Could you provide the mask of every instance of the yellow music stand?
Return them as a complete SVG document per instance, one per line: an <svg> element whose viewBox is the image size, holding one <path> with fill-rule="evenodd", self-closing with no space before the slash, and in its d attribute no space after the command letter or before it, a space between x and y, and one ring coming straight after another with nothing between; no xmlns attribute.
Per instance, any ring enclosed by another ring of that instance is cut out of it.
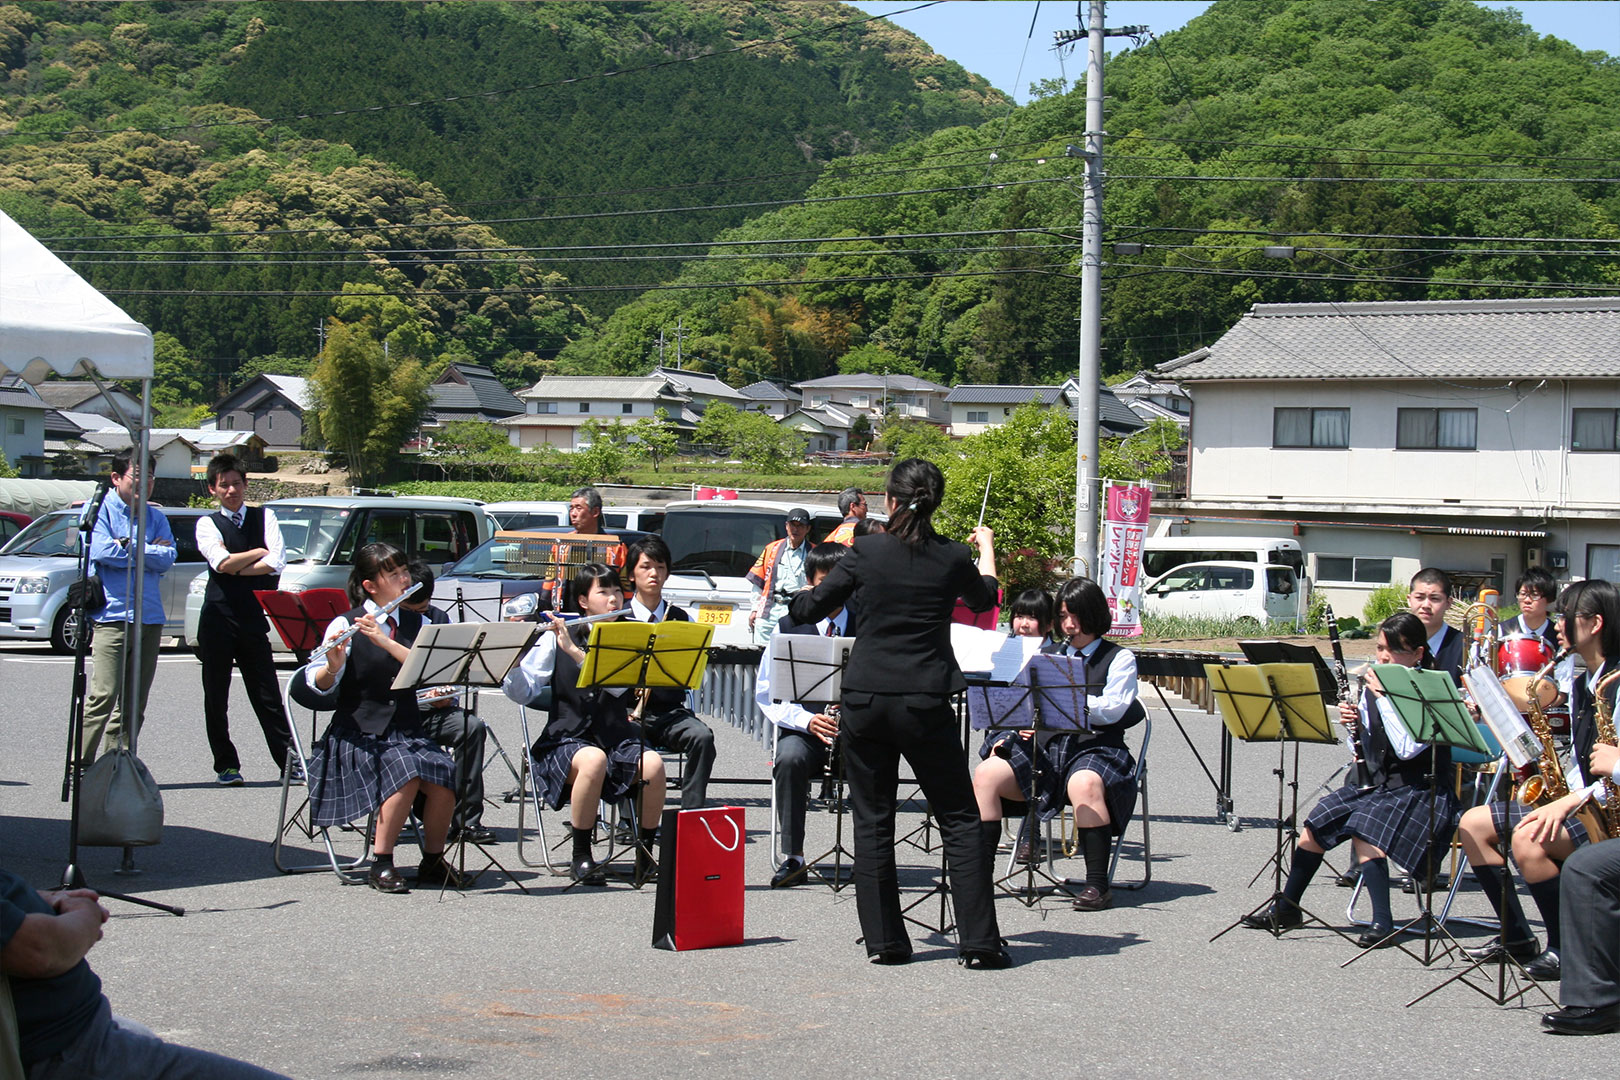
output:
<svg viewBox="0 0 1620 1080"><path fill-rule="evenodd" d="M1270 867L1273 874L1273 889L1269 897L1209 940L1216 940L1264 909L1280 912L1284 903L1296 907L1306 922L1315 923L1353 941L1349 936L1282 894L1284 858L1291 855L1298 840L1299 752L1300 743L1337 743L1312 663L1268 663L1257 665L1205 664L1206 675L1224 724L1237 739L1246 742L1276 742L1279 746L1279 763L1273 771L1278 780L1275 852L1248 883L1252 886ZM1268 930L1278 938L1285 930L1274 918ZM1287 745L1294 745L1292 772L1287 769ZM1285 817L1285 792L1291 792L1292 804Z"/></svg>
<svg viewBox="0 0 1620 1080"><path fill-rule="evenodd" d="M698 623L669 621L653 624L631 621L598 623L592 626L587 645L586 662L581 665L578 684L579 688L602 687L631 688L694 689L701 683L715 627Z"/></svg>

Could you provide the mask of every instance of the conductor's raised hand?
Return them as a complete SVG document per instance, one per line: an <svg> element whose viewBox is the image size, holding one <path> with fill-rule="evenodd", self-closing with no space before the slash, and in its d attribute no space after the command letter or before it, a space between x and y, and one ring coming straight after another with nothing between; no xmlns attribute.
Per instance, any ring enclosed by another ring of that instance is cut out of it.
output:
<svg viewBox="0 0 1620 1080"><path fill-rule="evenodd" d="M981 553L993 551L993 544L994 536L993 531L989 526L977 525L969 535L969 543L976 547Z"/></svg>

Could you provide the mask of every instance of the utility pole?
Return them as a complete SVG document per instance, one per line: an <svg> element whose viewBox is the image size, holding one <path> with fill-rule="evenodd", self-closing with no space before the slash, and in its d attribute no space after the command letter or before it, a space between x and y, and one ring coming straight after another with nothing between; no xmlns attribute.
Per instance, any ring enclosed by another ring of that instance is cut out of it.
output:
<svg viewBox="0 0 1620 1080"><path fill-rule="evenodd" d="M1102 164L1104 39L1108 36L1135 36L1146 32L1142 26L1108 30L1104 25L1105 0L1088 0L1089 18L1085 35L1088 43L1084 148L1068 147L1067 156L1084 158L1083 219L1080 330L1077 399L1077 446L1074 572L1095 579L1098 575L1097 556L1098 502L1100 491L1098 420L1099 416L1103 174ZM1080 31L1056 33L1056 48L1077 43L1081 36Z"/></svg>
<svg viewBox="0 0 1620 1080"><path fill-rule="evenodd" d="M665 335L664 331L661 327L659 333L657 340L658 352L659 357L658 366L662 368L665 362Z"/></svg>
<svg viewBox="0 0 1620 1080"><path fill-rule="evenodd" d="M676 367L678 370L682 368L682 343L686 334L684 330L683 320L683 316L678 316L676 333L675 333Z"/></svg>
<svg viewBox="0 0 1620 1080"><path fill-rule="evenodd" d="M318 344L317 357L324 352L324 346L325 332L324 319L317 322L316 327L318 338Z"/></svg>

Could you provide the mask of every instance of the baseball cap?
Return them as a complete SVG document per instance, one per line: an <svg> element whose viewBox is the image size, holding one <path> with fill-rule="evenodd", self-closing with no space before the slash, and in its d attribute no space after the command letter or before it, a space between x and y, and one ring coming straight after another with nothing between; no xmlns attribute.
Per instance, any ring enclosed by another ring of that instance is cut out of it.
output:
<svg viewBox="0 0 1620 1080"><path fill-rule="evenodd" d="M802 508L795 508L788 513L786 520L789 523L794 523L809 524L811 519L807 511Z"/></svg>

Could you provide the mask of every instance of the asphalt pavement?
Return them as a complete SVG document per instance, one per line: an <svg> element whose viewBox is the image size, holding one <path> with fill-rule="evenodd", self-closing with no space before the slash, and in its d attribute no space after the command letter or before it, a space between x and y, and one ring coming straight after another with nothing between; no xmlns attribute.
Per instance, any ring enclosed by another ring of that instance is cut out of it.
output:
<svg viewBox="0 0 1620 1080"><path fill-rule="evenodd" d="M164 843L135 852L139 875L119 876L117 849L80 849L89 884L184 906L182 919L110 900L113 917L90 958L117 1013L142 1021L164 1037L250 1060L295 1077L728 1076L785 1072L800 1076L1230 1076L1583 1075L1618 1043L1549 1037L1538 1030L1545 999L1504 1007L1456 983L1409 1008L1405 1004L1463 967L1452 958L1427 966L1397 950L1378 951L1343 969L1355 950L1321 927L1273 937L1245 928L1208 940L1270 894L1270 873L1249 886L1274 849L1276 747L1238 745L1233 763L1238 832L1215 818L1216 795L1192 748L1216 771L1219 721L1195 708L1178 708L1185 737L1150 694L1154 725L1150 752L1151 882L1102 913L1074 913L1066 903L998 901L1000 923L1018 966L999 973L960 969L950 937L915 927L916 960L899 968L865 963L851 890L769 889L768 766L760 743L720 726L717 776L751 781L711 787L712 799L747 808L746 942L739 947L672 954L650 947L654 889L580 888L517 860L517 806L493 805L484 816L503 841L492 849L530 893L496 870L462 893L421 890L397 897L339 884L330 873L278 874L269 857L281 789L239 682L233 688L232 727L249 783L242 789L216 787L203 733L198 665L187 652L166 651L159 665L140 754L164 789ZM0 644L0 863L46 888L58 881L67 858L67 806L59 800L73 663L30 644ZM1304 747L1300 755L1301 797L1307 800L1345 755L1340 747ZM1324 870L1305 898L1307 908L1343 928L1349 896ZM902 887L920 898L938 877L938 854L901 847ZM480 710L509 752L520 749L516 706L486 693ZM1140 824L1131 826L1120 880L1142 877ZM808 847L831 846L831 816L812 809ZM1489 910L1470 879L1455 910L1478 917ZM496 758L486 773L493 796L514 785ZM1412 897L1395 896L1397 919L1415 913ZM929 898L918 910L937 925L941 904ZM1484 930L1455 925L1465 943L1479 943ZM547 817L555 841L564 818Z"/></svg>

